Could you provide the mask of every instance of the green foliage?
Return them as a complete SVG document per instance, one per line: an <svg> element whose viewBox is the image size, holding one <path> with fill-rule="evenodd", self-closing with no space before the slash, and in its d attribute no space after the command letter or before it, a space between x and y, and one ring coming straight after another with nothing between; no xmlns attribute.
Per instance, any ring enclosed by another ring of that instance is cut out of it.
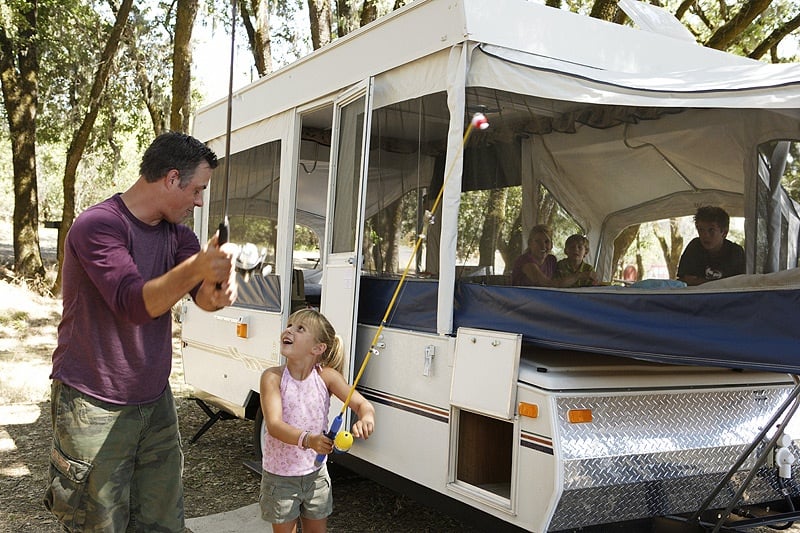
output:
<svg viewBox="0 0 800 533"><path fill-rule="evenodd" d="M37 120L37 142L43 144L69 144L72 133L83 118L84 110L82 100L91 85L94 72L94 65L104 42L104 34L110 23L84 2L69 2L59 16L45 17L41 20L39 28L40 42L39 100L40 108Z"/></svg>
<svg viewBox="0 0 800 533"><path fill-rule="evenodd" d="M157 9L146 3L134 8L129 25L127 49L123 46L115 59L115 71L109 79L102 97L101 106L76 176L76 212L80 213L83 209L128 186L138 175L138 161L144 146L152 140L154 127L147 113L143 112L141 85L137 77L137 68L148 73L150 97L159 102L168 101L171 75L171 39L167 30L169 23L165 8ZM84 117L87 107L87 89L94 81L96 62L102 51L109 31L116 15L102 5L74 2L73 9L54 19L48 30L49 44L42 58L42 104L38 132L40 201L45 219L59 219L63 200L62 180L65 155L74 133Z"/></svg>
<svg viewBox="0 0 800 533"><path fill-rule="evenodd" d="M726 51L739 55L746 56L771 33L780 25L784 23L796 15L796 5L794 0L773 0L761 14L738 35L733 43ZM743 7L741 2L720 2L713 0L700 0L693 4L681 21L697 38L698 42L704 43L723 25L731 20L739 11ZM677 0L670 0L665 3L665 8L673 14L681 3Z"/></svg>
<svg viewBox="0 0 800 533"><path fill-rule="evenodd" d="M795 201L800 202L800 143L794 141L790 146L789 155L787 165L782 182L783 186L787 189L789 196Z"/></svg>
<svg viewBox="0 0 800 533"><path fill-rule="evenodd" d="M515 227L515 222L519 217L522 207L522 192L521 187L508 187L506 199L506 222L501 229L501 239L505 242L509 242L512 238L512 232L521 230L521 228Z"/></svg>
<svg viewBox="0 0 800 533"><path fill-rule="evenodd" d="M466 261L472 257L477 253L486 212L486 208L488 201L489 191L482 190L462 192L459 210L458 225L457 256L459 261Z"/></svg>
<svg viewBox="0 0 800 533"><path fill-rule="evenodd" d="M273 62L275 69L289 64L306 55L312 51L311 37L306 14L307 4L302 0L270 0L270 27L271 45L273 52ZM304 16L300 16L301 12Z"/></svg>
<svg viewBox="0 0 800 533"><path fill-rule="evenodd" d="M294 242L294 249L299 250L310 251L319 250L319 239L315 233L310 229L304 226L296 225L295 227Z"/></svg>

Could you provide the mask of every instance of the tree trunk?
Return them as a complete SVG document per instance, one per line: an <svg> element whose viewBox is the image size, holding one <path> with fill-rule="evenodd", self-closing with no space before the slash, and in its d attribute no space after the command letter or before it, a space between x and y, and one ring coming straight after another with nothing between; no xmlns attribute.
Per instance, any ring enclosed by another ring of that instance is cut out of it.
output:
<svg viewBox="0 0 800 533"><path fill-rule="evenodd" d="M336 0L337 28L337 36L342 37L357 28L353 19L351 3L350 0Z"/></svg>
<svg viewBox="0 0 800 533"><path fill-rule="evenodd" d="M551 226L555 218L556 210L556 203L551 194L547 192L540 197L539 205L537 211L537 217L536 224L543 224ZM523 237L527 246L527 235Z"/></svg>
<svg viewBox="0 0 800 533"><path fill-rule="evenodd" d="M256 69L259 77L267 76L272 70L269 7L267 0L240 0L241 12L241 17L247 33L249 45L253 55ZM255 25L252 21L255 16Z"/></svg>
<svg viewBox="0 0 800 533"><path fill-rule="evenodd" d="M672 218L669 220L670 234L670 243L667 243L666 238L654 231L662 250L662 254L667 264L669 279L676 279L678 266L683 249L683 238L680 233L678 219Z"/></svg>
<svg viewBox="0 0 800 533"><path fill-rule="evenodd" d="M36 120L38 100L38 78L39 70L38 53L36 45L38 16L36 1L21 4L23 9L19 14L27 23L25 27L20 27L16 39L8 34L4 26L0 26L0 77L11 141L14 182L13 242L15 258L14 267L17 275L25 279L42 279L45 273L39 245L38 226L38 200L36 154Z"/></svg>
<svg viewBox="0 0 800 533"><path fill-rule="evenodd" d="M625 255L632 244L637 241L637 238L639 234L640 225L634 225L626 228L614 239L614 250L612 262L612 267L615 271L620 268L624 268L624 265L620 265L621 258Z"/></svg>
<svg viewBox="0 0 800 533"><path fill-rule="evenodd" d="M60 294L62 278L61 267L63 263L64 245L66 235L75 217L75 188L77 168L80 162L99 110L101 97L113 66L113 59L116 53L133 4L133 0L123 0L117 13L117 17L99 62L99 66L89 95L87 111L81 124L75 133L68 149L63 181L64 201L62 220L58 233L58 245L57 252L59 271L53 290L53 294Z"/></svg>
<svg viewBox="0 0 800 533"><path fill-rule="evenodd" d="M677 9L674 15L678 20L682 20L683 17L695 3L696 0L682 0Z"/></svg>
<svg viewBox="0 0 800 533"><path fill-rule="evenodd" d="M385 266L387 272L399 272L401 269L399 254L399 245L401 240L402 216L402 199L395 201L393 206L389 208L390 224L390 228L387 234L391 237L387 243ZM406 263L403 263L402 268L405 268Z"/></svg>
<svg viewBox="0 0 800 533"><path fill-rule="evenodd" d="M682 253L684 248L683 241L679 226L678 219L672 218L670 220L670 229L672 248L668 260L668 271L671 279L675 279L677 276L677 270Z"/></svg>
<svg viewBox="0 0 800 533"><path fill-rule="evenodd" d="M616 0L596 0L592 6L590 13L590 17L591 17L607 21L615 21L618 15L621 10L618 8Z"/></svg>
<svg viewBox="0 0 800 533"><path fill-rule="evenodd" d="M178 0L177 4L175 30L173 49L173 57L172 100L170 118L170 130L186 133L190 132L191 111L191 69L192 57L191 40L192 32L198 8L198 0Z"/></svg>
<svg viewBox="0 0 800 533"><path fill-rule="evenodd" d="M360 28L375 20L378 18L378 9L377 0L364 0L361 12L360 19Z"/></svg>
<svg viewBox="0 0 800 533"><path fill-rule="evenodd" d="M325 45L331 42L331 23L332 15L331 11L330 0L307 0L309 12L310 25L313 49L316 50Z"/></svg>
<svg viewBox="0 0 800 533"><path fill-rule="evenodd" d="M642 254L637 250L636 259L637 268L636 277L636 281L641 281L644 276L644 267Z"/></svg>
<svg viewBox="0 0 800 533"><path fill-rule="evenodd" d="M505 221L505 214L507 193L507 189L492 189L489 193L487 200L487 208L479 244L479 266L495 266L495 252L498 248L498 243L501 229Z"/></svg>
<svg viewBox="0 0 800 533"><path fill-rule="evenodd" d="M508 233L510 238L506 244L503 240L499 238L498 248L505 264L505 269L503 274L509 274L517 257L522 254L524 248L522 232L522 218L520 213L514 220Z"/></svg>

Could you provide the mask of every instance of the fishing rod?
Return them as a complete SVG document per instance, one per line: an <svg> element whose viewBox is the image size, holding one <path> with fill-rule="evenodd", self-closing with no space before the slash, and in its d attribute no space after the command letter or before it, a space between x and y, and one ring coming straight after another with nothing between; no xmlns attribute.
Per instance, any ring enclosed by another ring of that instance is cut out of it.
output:
<svg viewBox="0 0 800 533"><path fill-rule="evenodd" d="M326 437L334 440L334 450L340 452L346 452L352 444L353 440L352 435L348 432L340 432L342 421L356 388L371 357L379 353L376 347L409 272L412 264L422 243L427 237L427 229L434 219L434 215L442 198L445 186L454 168L457 157L455 157L445 175L441 186L431 208L425 212L423 227L415 243L406 266L391 297L383 317L375 333L358 372L350 388L340 412L332 421L329 431L325 433ZM464 134L462 141L459 146L459 152L463 151L472 131L476 129L485 131L490 125L483 113L475 113L472 118ZM324 453L316 456L315 464L321 464L325 457Z"/></svg>
<svg viewBox="0 0 800 533"><path fill-rule="evenodd" d="M230 141L232 126L232 105L235 50L235 33L237 10L237 0L232 0L231 37L230 49L229 78L227 101L226 133L225 150L224 156L225 160L223 192L224 190L223 213L223 218L219 225L218 232L218 244L221 245L227 242L229 237L229 226L228 211L230 168Z"/></svg>

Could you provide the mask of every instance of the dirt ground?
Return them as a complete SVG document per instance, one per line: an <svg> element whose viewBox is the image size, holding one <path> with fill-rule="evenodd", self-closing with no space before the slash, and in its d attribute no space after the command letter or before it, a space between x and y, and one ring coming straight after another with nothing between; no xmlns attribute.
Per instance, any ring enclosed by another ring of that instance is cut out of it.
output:
<svg viewBox="0 0 800 533"><path fill-rule="evenodd" d="M0 503L0 533L54 533L61 530L41 502L47 475L50 440L49 384L50 356L55 345L56 331L61 309L61 300L42 297L10 278L8 254L11 249L9 231L0 229ZM207 416L192 399L192 391L184 382L177 341L171 383L176 397L185 457L185 507L187 519L232 510L257 502L260 479L243 465L255 457L251 442L252 422L240 420L222 420L192 445L188 441L207 420ZM333 470L334 512L329 521L329 530L334 532L381 531L405 531L468 532L474 529L442 513L345 470ZM55 230L42 230L42 240L47 260L54 260Z"/></svg>

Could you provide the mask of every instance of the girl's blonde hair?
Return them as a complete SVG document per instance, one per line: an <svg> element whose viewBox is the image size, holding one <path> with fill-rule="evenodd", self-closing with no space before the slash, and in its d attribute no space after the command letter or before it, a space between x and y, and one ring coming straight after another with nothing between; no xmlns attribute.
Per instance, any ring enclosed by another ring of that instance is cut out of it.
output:
<svg viewBox="0 0 800 533"><path fill-rule="evenodd" d="M319 357L319 365L331 368L341 373L343 369L344 361L344 350L342 340L326 317L317 310L304 308L293 312L287 321L291 324L302 324L312 332L317 342L326 344L326 351Z"/></svg>

